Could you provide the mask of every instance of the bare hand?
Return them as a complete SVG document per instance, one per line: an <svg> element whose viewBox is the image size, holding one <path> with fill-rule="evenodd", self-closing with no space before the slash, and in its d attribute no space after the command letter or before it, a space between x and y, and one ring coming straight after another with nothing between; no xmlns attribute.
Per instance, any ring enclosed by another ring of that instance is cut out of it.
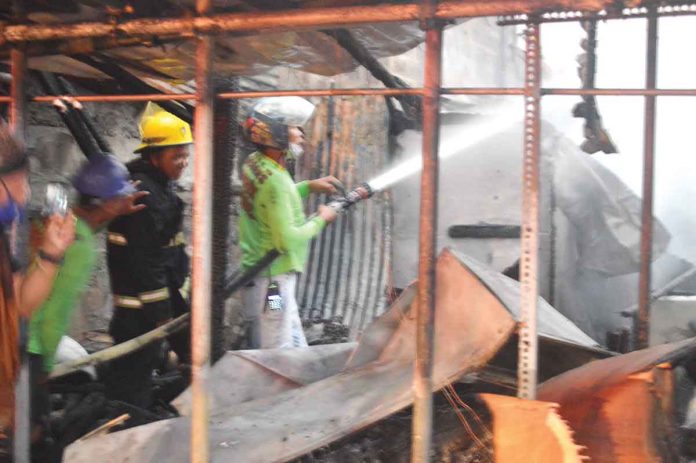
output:
<svg viewBox="0 0 696 463"><path fill-rule="evenodd" d="M146 208L146 204L135 204L141 199L150 193L147 191L138 191L126 196L121 196L105 201L102 205L102 207L109 217L109 220L119 216L132 214L140 211Z"/></svg>
<svg viewBox="0 0 696 463"><path fill-rule="evenodd" d="M75 229L76 219L71 211L64 217L57 214L53 215L46 220L45 230L41 247L44 252L54 257L61 258L67 249L73 242L75 238Z"/></svg>
<svg viewBox="0 0 696 463"><path fill-rule="evenodd" d="M327 223L331 223L335 221L338 215L336 211L332 208L328 206L324 205L319 205L317 212L318 216L325 220Z"/></svg>
<svg viewBox="0 0 696 463"><path fill-rule="evenodd" d="M338 188L343 188L342 184L336 177L332 176L328 176L308 181L309 190L313 193L319 193L334 194L338 192Z"/></svg>

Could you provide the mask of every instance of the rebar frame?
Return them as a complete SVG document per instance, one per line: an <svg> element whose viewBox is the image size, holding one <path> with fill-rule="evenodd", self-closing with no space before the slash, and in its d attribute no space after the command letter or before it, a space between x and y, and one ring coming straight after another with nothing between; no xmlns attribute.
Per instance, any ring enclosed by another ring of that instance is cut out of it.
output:
<svg viewBox="0 0 696 463"><path fill-rule="evenodd" d="M429 0L424 6L424 19L422 26L425 30L424 90L422 100L422 158L423 166L421 174L420 191L418 286L416 321L416 350L413 383L414 402L413 411L411 461L415 463L426 463L430 461L432 434L433 404L432 395L433 383L432 379L434 352L434 334L435 312L438 203L439 165L438 153L439 143L439 107L442 59L442 26L431 18L427 19L435 9L435 0Z"/></svg>
<svg viewBox="0 0 696 463"><path fill-rule="evenodd" d="M539 230L540 136L540 110L541 96L540 89L541 55L540 30L539 24L531 22L526 25L525 36L526 45L525 56L525 92L524 105L525 109L524 122L522 176L522 219L520 253L520 309L518 335L518 396L527 399L536 399L538 352L537 337L538 268Z"/></svg>
<svg viewBox="0 0 696 463"><path fill-rule="evenodd" d="M521 310L519 335L518 396L532 399L535 395L537 362L536 325L539 206L539 175L540 101L546 95L642 96L646 98L640 289L638 339L641 345L647 342L650 290L649 281L652 217L655 114L655 96L696 96L696 89L657 89L655 85L657 17L664 15L696 14L696 7L659 7L608 13L583 13L579 12L549 13L549 9L578 8L598 12L607 2L592 0L579 2L538 0L485 2L456 1L428 2L431 8L423 8L420 4L376 5L367 7L302 9L291 13L275 12L208 16L210 0L198 0L196 18L131 20L125 23L91 23L79 25L6 25L0 33L0 45L11 44L13 82L11 96L0 98L0 103L10 103L10 120L17 131L24 123L23 53L21 46L25 43L92 37L111 37L117 33L125 38L156 34L172 34L198 40L196 61L197 92L187 94L111 95L72 95L76 100L86 102L118 102L191 100L197 103L194 131L196 136L195 179L193 210L193 300L192 308L193 394L191 462L209 462L207 383L210 351L210 280L211 228L209 223L212 161L212 100L255 98L267 96L305 96L310 97L379 95L386 96L411 95L423 97L423 148L424 168L421 183L421 207L418 330L414 383L413 461L429 461L433 407L428 392L432 386L432 374L435 278L434 259L436 236L438 173L437 151L439 134L437 112L439 95L516 95L525 97L521 264ZM212 93L209 83L213 38L199 34L232 32L254 33L276 27L281 17L283 30L318 29L326 26L419 20L428 25L426 35L425 88L304 89L268 91ZM648 17L648 61L646 89L601 89L541 88L539 28L542 22L577 21L591 18L614 19L632 17ZM512 14L500 20L500 24L527 24L525 86L521 88L440 88L441 29L433 20ZM45 103L53 101L57 96L36 96L30 102ZM540 15L531 15L538 10L548 11Z"/></svg>
<svg viewBox="0 0 696 463"><path fill-rule="evenodd" d="M636 347L641 348L647 348L649 344L649 330L652 252L653 228L654 164L656 112L656 97L648 94L645 98L644 109L644 145L641 222L640 260L638 311L635 324L636 332ZM647 21L646 69L646 88L651 89L656 88L657 67L658 17L654 14L649 14Z"/></svg>
<svg viewBox="0 0 696 463"><path fill-rule="evenodd" d="M194 118L194 134L195 140L193 201L192 214L192 240L193 244L192 257L191 344L192 363L191 378L192 401L190 458L192 463L205 463L210 460L209 427L208 379L210 368L211 334L212 272L212 234L213 162L213 95L211 79L212 61L214 46L214 39L208 35L197 36L196 59L196 104ZM211 0L197 0L196 7L198 15L206 15L211 7Z"/></svg>
<svg viewBox="0 0 696 463"><path fill-rule="evenodd" d="M15 423L13 449L13 460L17 463L30 463L30 429L31 425L30 414L31 402L30 398L29 369L27 362L28 356L23 351L20 356L22 365L15 386ZM27 118L26 111L26 84L27 58L23 48L18 48L11 51L10 59L12 82L10 93L12 98L9 110L9 123L15 137L23 141L25 140L26 122ZM24 324L26 329L26 321L19 321Z"/></svg>

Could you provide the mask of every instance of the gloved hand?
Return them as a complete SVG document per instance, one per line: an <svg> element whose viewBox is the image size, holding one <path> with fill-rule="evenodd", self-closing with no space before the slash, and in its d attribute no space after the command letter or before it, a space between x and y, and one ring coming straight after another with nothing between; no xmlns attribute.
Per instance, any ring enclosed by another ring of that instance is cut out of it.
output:
<svg viewBox="0 0 696 463"><path fill-rule="evenodd" d="M334 194L338 192L339 190L344 191L344 188L342 184L336 177L332 176L327 176L321 178L308 181L309 190L313 193L319 193Z"/></svg>

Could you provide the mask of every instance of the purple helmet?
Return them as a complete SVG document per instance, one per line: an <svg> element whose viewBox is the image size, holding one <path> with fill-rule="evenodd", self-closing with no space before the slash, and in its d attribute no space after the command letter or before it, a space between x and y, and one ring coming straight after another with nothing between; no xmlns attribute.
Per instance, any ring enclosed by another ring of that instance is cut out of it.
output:
<svg viewBox="0 0 696 463"><path fill-rule="evenodd" d="M117 159L114 155L106 153L92 155L89 160L80 170L73 180L73 185L80 194L87 195L101 199L106 200L130 194L136 190L129 180L129 172L123 163Z"/></svg>

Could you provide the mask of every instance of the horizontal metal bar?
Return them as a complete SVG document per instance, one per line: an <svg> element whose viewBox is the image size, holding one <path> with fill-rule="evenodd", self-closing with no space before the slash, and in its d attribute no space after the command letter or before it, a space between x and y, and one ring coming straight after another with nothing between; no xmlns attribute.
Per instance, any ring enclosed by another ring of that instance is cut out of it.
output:
<svg viewBox="0 0 696 463"><path fill-rule="evenodd" d="M185 38L191 38L198 34L214 34L234 32L240 34L259 34L269 31L273 32L378 23L417 21L421 19L422 5L418 2L403 4L358 5L347 7L302 8L271 11L215 14L206 16L175 18L141 18L117 22L111 21L64 24L33 24L7 25L0 30L0 45L25 42L111 36L128 37L132 36L175 35ZM441 1L435 8L434 19L445 20L461 17L495 16L565 9L599 11L613 2L606 0L500 0L489 2L472 2L468 0Z"/></svg>
<svg viewBox="0 0 696 463"><path fill-rule="evenodd" d="M156 94L115 95L47 95L37 96L29 99L30 102L43 103L52 103L56 98L65 97L69 97L77 101L84 102L131 102L154 101L162 101L195 100L195 94L161 94ZM12 97L6 96L0 96L0 103L10 103Z"/></svg>
<svg viewBox="0 0 696 463"><path fill-rule="evenodd" d="M571 22L591 20L620 20L640 18L646 18L648 15L646 7L638 7L634 8L625 8L617 12L610 12L603 10L598 12L582 11L561 11L544 13L532 19L536 23L548 23ZM669 5L658 7L657 14L660 17L668 17L696 15L696 3L692 2L685 2L681 4ZM501 26L520 25L525 24L530 21L530 17L525 14L515 14L517 15L504 16L498 17L497 24Z"/></svg>
<svg viewBox="0 0 696 463"><path fill-rule="evenodd" d="M262 91L225 92L215 95L220 99L248 99L272 96L301 96L310 97L347 96L386 96L407 95L422 96L423 88L406 88L402 89L384 88L352 88L350 89L301 89ZM553 96L569 96L586 95L609 96L696 96L696 89L631 89L611 88L597 89L547 88L542 90L542 95ZM158 93L156 94L114 95L69 95L74 99L81 102L126 102L195 100L195 94L187 94ZM441 95L523 95L524 89L520 88L463 88L441 88ZM44 95L31 98L29 102L44 103L50 103L61 96L53 95ZM11 96L0 96L0 104L6 104L11 102Z"/></svg>
<svg viewBox="0 0 696 463"><path fill-rule="evenodd" d="M583 95L608 96L696 96L696 89L641 89L609 88L587 89L555 88L546 88L542 90L542 95L568 95L572 96Z"/></svg>
<svg viewBox="0 0 696 463"><path fill-rule="evenodd" d="M327 96L368 96L372 95L383 96L410 95L422 95L423 90L420 88L369 88L361 89L359 88L345 89L336 88L334 89L282 90L236 92L220 93L216 96L221 99L232 99L255 98L270 96L300 96L309 97L314 96L318 97Z"/></svg>
<svg viewBox="0 0 696 463"><path fill-rule="evenodd" d="M191 100L195 100L195 94L158 94L144 94L122 95L70 95L71 98L81 102L130 102L153 101L170 101ZM30 101L44 103L52 103L58 96L45 95L35 97Z"/></svg>
<svg viewBox="0 0 696 463"><path fill-rule="evenodd" d="M461 87L459 88L443 88L440 93L444 95L524 95L524 88L487 88L465 87Z"/></svg>

